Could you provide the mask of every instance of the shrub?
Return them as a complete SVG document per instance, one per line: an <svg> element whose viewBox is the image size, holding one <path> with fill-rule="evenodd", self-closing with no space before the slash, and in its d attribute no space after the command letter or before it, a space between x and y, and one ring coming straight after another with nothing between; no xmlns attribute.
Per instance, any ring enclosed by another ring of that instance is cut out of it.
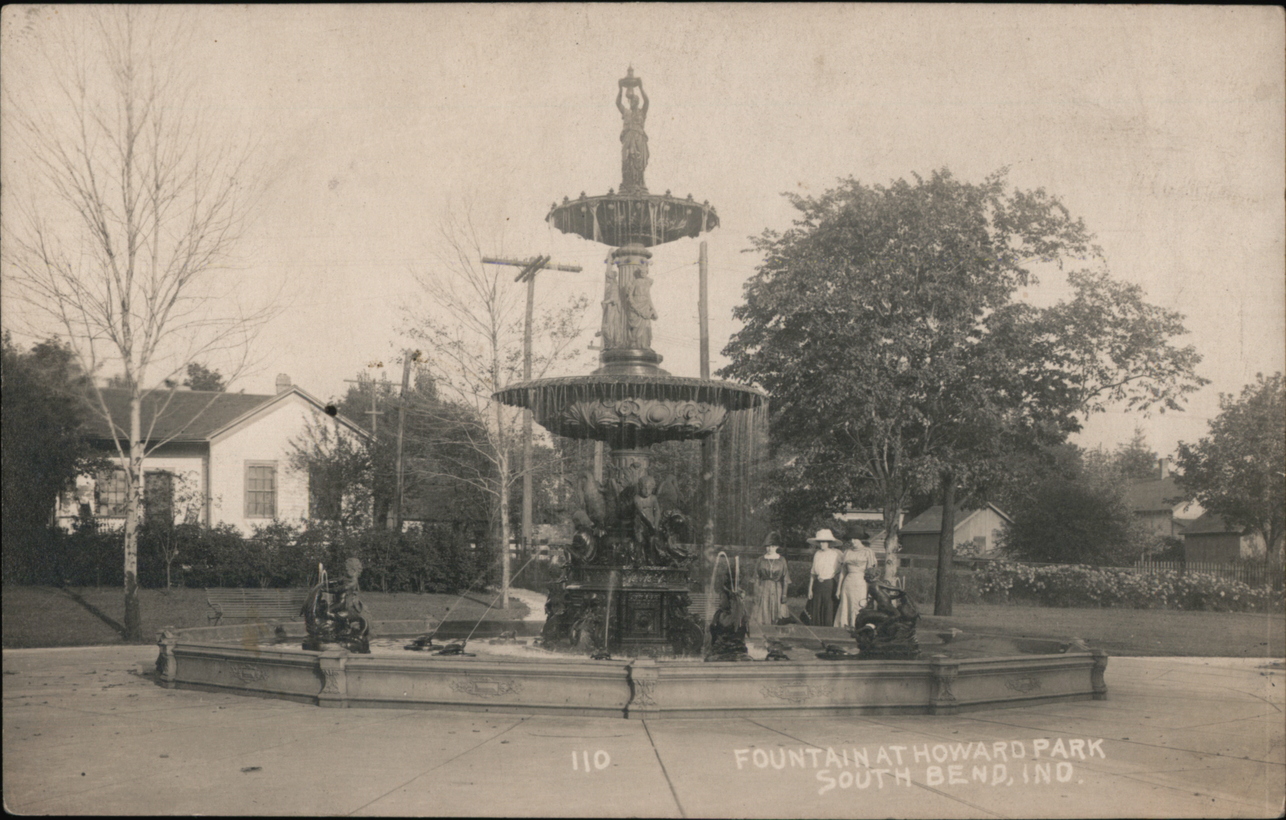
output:
<svg viewBox="0 0 1286 820"><path fill-rule="evenodd" d="M808 583L811 572L811 559L809 560L787 560L790 581L787 592L787 597L807 597Z"/></svg>
<svg viewBox="0 0 1286 820"><path fill-rule="evenodd" d="M195 587L238 587L263 585L267 577L265 563L254 541L243 537L238 529L230 524L220 524L213 527L186 524L175 528L182 532L178 564L190 568L183 571L185 584Z"/></svg>
<svg viewBox="0 0 1286 820"><path fill-rule="evenodd" d="M55 532L51 536L52 559L41 569L47 583L58 585L87 586L124 586L124 543L122 530L101 528L95 520L87 519L76 523L71 533Z"/></svg>
<svg viewBox="0 0 1286 820"><path fill-rule="evenodd" d="M936 583L936 568L902 568L898 576L904 579L904 588L913 602L922 609L931 605L935 599ZM974 573L968 570L952 569L952 603L969 604L980 603L983 599L982 592Z"/></svg>
<svg viewBox="0 0 1286 820"><path fill-rule="evenodd" d="M1032 566L998 561L976 572L979 590L988 601L1030 601L1044 606L1150 608L1248 612L1279 611L1283 605L1283 594L1268 586L1252 587L1240 581L1225 579L1211 573L1166 571L1149 572L1075 565Z"/></svg>

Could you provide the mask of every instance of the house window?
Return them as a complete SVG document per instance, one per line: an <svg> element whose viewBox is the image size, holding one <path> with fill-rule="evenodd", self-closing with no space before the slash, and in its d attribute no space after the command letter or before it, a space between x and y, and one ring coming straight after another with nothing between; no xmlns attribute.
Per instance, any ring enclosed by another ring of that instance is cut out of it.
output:
<svg viewBox="0 0 1286 820"><path fill-rule="evenodd" d="M277 482L277 467L275 462L247 462L245 478L245 514L247 518L276 518Z"/></svg>
<svg viewBox="0 0 1286 820"><path fill-rule="evenodd" d="M105 471L97 477L95 484L96 508L98 516L111 517L121 517L125 516L128 490L126 475L124 469L116 468Z"/></svg>
<svg viewBox="0 0 1286 820"><path fill-rule="evenodd" d="M174 475L167 471L152 471L145 474L144 489L144 499L146 520L161 523L172 523L174 519Z"/></svg>

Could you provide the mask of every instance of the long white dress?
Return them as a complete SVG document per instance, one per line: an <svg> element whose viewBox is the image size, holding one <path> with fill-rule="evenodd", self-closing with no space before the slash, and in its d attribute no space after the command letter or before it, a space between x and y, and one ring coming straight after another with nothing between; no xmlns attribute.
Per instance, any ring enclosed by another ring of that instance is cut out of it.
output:
<svg viewBox="0 0 1286 820"><path fill-rule="evenodd" d="M876 556L870 548L864 546L846 550L841 558L845 574L841 586L839 602L834 622L835 627L853 628L858 613L865 604L868 596L868 591L865 573L868 568L878 565Z"/></svg>

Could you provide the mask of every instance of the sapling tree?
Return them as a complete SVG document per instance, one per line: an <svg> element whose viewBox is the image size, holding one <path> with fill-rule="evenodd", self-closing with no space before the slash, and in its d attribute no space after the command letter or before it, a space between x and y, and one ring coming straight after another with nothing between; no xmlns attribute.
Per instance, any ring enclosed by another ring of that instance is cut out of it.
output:
<svg viewBox="0 0 1286 820"><path fill-rule="evenodd" d="M436 266L413 272L426 298L424 308L409 315L409 333L421 350L423 366L431 373L443 401L437 406L418 409L427 419L445 421L455 440L438 440L433 461L423 466L425 477L448 476L471 485L491 498L491 516L502 558L501 607L508 607L510 522L508 513L513 482L522 477L512 458L520 443L522 411L493 400L493 393L522 378L524 288L513 281L512 269L482 263L483 255L499 249L487 247L467 208L452 212L444 219L436 245ZM539 378L574 360L581 352L571 346L584 332L588 299L582 296L559 309L540 313L533 327L533 378Z"/></svg>
<svg viewBox="0 0 1286 820"><path fill-rule="evenodd" d="M128 640L142 639L137 587L138 530L142 508L145 458L163 442L152 435L154 422L166 413L166 397L190 363L215 357L232 362L229 380L245 365L249 342L272 313L271 304L250 306L238 298L239 288L225 276L234 247L243 232L254 188L247 146L216 137L183 70L185 33L173 12L160 7L101 6L78 12L66 7L52 16L40 71L5 72L6 162L4 166L3 253L6 279L26 308L22 319L34 334L56 333L71 349L81 370L91 378L91 404L111 430L126 479L124 539L125 630ZM119 373L118 384L128 393L128 418L114 417L98 380L106 368Z"/></svg>

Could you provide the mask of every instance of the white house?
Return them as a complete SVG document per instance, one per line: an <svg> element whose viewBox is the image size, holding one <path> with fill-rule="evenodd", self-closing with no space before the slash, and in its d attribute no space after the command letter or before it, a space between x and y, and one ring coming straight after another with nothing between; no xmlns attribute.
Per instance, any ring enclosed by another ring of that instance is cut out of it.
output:
<svg viewBox="0 0 1286 820"><path fill-rule="evenodd" d="M158 389L144 399L142 413L144 437L151 452L144 464L144 492L148 515L173 515L176 520L198 521L210 525L229 523L248 535L254 527L276 520L299 521L310 517L309 476L291 467L292 441L301 440L310 426L333 425L340 436L364 436L364 431L282 376L277 377L277 392L272 395ZM121 465L103 474L78 479L76 489L59 500L59 522L68 527L77 516L88 514L107 522L124 521L125 473ZM128 429L128 394L124 389L103 388L103 397L122 442ZM96 415L87 434L92 444L119 465L123 462L106 420Z"/></svg>

